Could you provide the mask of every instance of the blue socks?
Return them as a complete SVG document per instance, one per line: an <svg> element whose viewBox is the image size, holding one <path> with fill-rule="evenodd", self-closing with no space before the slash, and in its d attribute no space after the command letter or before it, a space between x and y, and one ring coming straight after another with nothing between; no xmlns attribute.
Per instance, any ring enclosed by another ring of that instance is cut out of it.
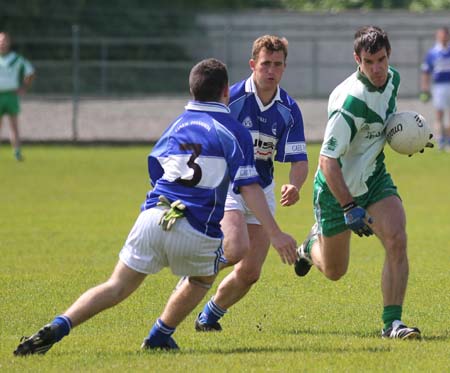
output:
<svg viewBox="0 0 450 373"><path fill-rule="evenodd" d="M72 323L70 319L67 316L61 315L55 318L51 323L52 325L56 325L60 326L56 329L55 328L56 337L56 341L60 341L61 339L69 334L72 327Z"/></svg>
<svg viewBox="0 0 450 373"><path fill-rule="evenodd" d="M217 323L220 318L224 316L227 311L227 310L223 309L216 304L214 302L212 298L205 306L198 319L202 323L210 324L211 325Z"/></svg>
<svg viewBox="0 0 450 373"><path fill-rule="evenodd" d="M155 323L150 331L148 338L149 344L150 346L154 347L167 345L169 339L174 332L176 328L172 328L167 325L159 318Z"/></svg>

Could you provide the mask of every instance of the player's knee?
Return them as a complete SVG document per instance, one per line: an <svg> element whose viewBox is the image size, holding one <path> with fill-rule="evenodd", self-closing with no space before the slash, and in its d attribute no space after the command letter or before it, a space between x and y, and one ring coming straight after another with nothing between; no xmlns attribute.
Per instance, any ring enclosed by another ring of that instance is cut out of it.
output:
<svg viewBox="0 0 450 373"><path fill-rule="evenodd" d="M389 236L385 239L384 244L388 256L398 259L402 259L406 256L407 238L406 232L404 230L400 230L395 232Z"/></svg>
<svg viewBox="0 0 450 373"><path fill-rule="evenodd" d="M237 276L244 282L248 285L252 285L258 281L261 275L261 268L255 266L250 268L246 267L239 268L237 271Z"/></svg>
<svg viewBox="0 0 450 373"><path fill-rule="evenodd" d="M123 282L112 279L110 279L102 285L100 285L108 295L110 299L116 303L118 303L127 297L132 292L127 285L123 283Z"/></svg>
<svg viewBox="0 0 450 373"><path fill-rule="evenodd" d="M337 281L339 280L346 274L347 270L347 266L346 266L329 265L324 267L322 271L327 278L332 281Z"/></svg>
<svg viewBox="0 0 450 373"><path fill-rule="evenodd" d="M241 243L243 244L239 244L233 245L232 250L231 247L224 246L224 255L227 261L228 266L229 265L234 265L236 264L243 259L248 252L249 250L249 244L247 244Z"/></svg>
<svg viewBox="0 0 450 373"><path fill-rule="evenodd" d="M195 286L208 290L211 288L215 278L215 276L209 276L205 277L201 276L191 276L187 279L189 279L189 283Z"/></svg>

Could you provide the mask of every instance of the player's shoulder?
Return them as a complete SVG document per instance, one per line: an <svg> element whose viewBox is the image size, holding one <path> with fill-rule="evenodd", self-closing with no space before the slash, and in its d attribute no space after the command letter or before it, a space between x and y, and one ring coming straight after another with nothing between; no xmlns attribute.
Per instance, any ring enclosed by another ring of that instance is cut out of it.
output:
<svg viewBox="0 0 450 373"><path fill-rule="evenodd" d="M239 134L246 131L245 127L236 119L230 114L224 113L218 113L214 115L214 119L215 119L214 123L218 131L224 130L229 132L234 135Z"/></svg>
<svg viewBox="0 0 450 373"><path fill-rule="evenodd" d="M246 79L243 80L238 82L230 86L230 103L241 97L246 95Z"/></svg>
<svg viewBox="0 0 450 373"><path fill-rule="evenodd" d="M285 106L291 109L295 110L299 109L298 103L297 102L286 90L281 87L280 88L280 95L281 103Z"/></svg>
<svg viewBox="0 0 450 373"><path fill-rule="evenodd" d="M332 91L329 96L329 100L334 101L341 101L338 99L345 99L348 95L357 96L363 96L364 86L357 78L357 73L355 72L349 76L335 87Z"/></svg>
<svg viewBox="0 0 450 373"><path fill-rule="evenodd" d="M399 79L400 77L400 75L399 71L395 68L393 66L389 65L389 71L392 75L394 79Z"/></svg>

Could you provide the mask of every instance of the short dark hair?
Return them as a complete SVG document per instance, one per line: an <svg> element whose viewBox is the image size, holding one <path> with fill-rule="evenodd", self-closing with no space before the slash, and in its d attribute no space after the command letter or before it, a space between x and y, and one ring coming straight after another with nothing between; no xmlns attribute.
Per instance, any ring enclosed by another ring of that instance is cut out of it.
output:
<svg viewBox="0 0 450 373"><path fill-rule="evenodd" d="M260 51L264 48L271 52L275 52L282 51L284 55L285 60L287 59L288 51L288 42L286 38L281 38L277 36L273 35L263 35L255 40L253 44L252 51L252 59L256 61L258 58Z"/></svg>
<svg viewBox="0 0 450 373"><path fill-rule="evenodd" d="M191 70L189 78L189 84L191 93L196 101L219 101L222 95L224 89L228 83L228 75L226 65L218 59L210 58L201 61L194 66Z"/></svg>
<svg viewBox="0 0 450 373"><path fill-rule="evenodd" d="M364 26L356 31L354 38L354 51L360 58L362 50L371 54L376 53L384 47L386 50L388 56L390 55L391 49L390 43L386 32L380 28L375 26Z"/></svg>

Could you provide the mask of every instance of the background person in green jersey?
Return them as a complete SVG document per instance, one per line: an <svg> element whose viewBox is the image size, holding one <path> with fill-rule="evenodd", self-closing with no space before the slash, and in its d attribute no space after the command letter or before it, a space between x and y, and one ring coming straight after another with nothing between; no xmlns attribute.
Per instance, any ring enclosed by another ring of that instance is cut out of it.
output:
<svg viewBox="0 0 450 373"><path fill-rule="evenodd" d="M25 58L10 50L11 43L9 34L5 32L0 32L0 129L4 114L10 117L10 138L11 144L14 149L14 155L17 160L23 160L20 147L20 140L18 128L18 117L20 110L19 96L24 94L29 88L35 76L33 66Z"/></svg>
<svg viewBox="0 0 450 373"><path fill-rule="evenodd" d="M403 206L393 182L385 167L383 149L386 142L384 131L386 120L396 109L396 100L400 77L397 71L389 66L391 47L386 33L378 27L368 26L356 31L354 42L354 58L358 66L357 71L336 87L329 97L328 110L328 120L319 158L319 164L314 181L314 208L316 223L299 249L295 270L298 276L305 276L313 264L329 279L337 281L347 272L350 254L350 240L352 231L361 236L377 235L385 250L385 260L381 278L384 308L382 316L384 327L381 337L407 339L420 338L420 329L407 327L401 320L403 303L407 285L409 268L407 254L406 220Z"/></svg>

